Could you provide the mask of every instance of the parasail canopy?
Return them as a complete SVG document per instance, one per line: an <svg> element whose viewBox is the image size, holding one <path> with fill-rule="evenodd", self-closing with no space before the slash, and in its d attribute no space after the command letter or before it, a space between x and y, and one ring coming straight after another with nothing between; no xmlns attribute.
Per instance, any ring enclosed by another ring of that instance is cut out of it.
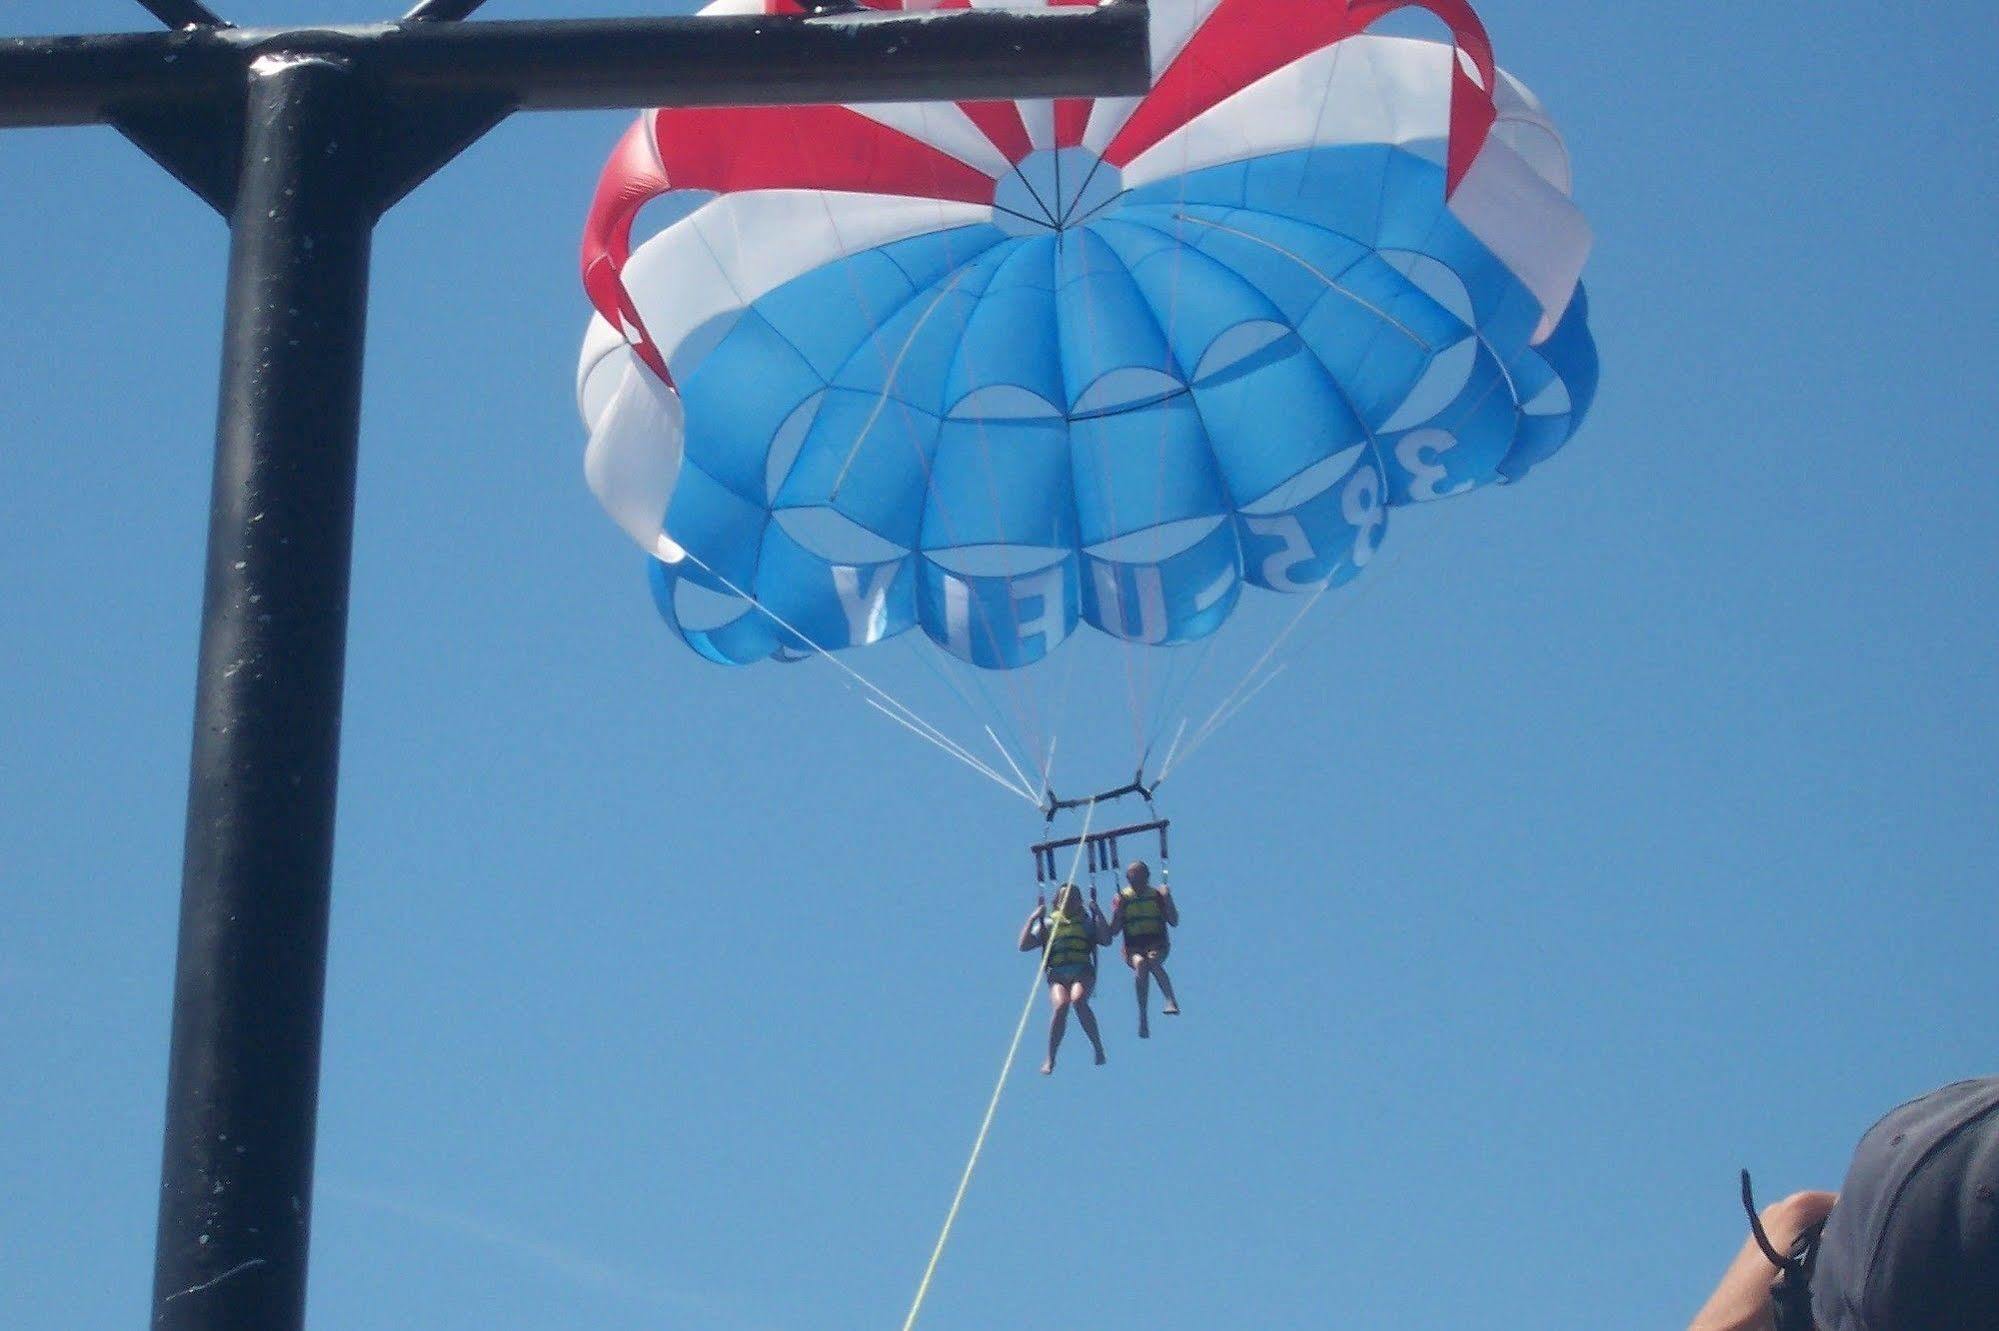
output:
<svg viewBox="0 0 1999 1331"><path fill-rule="evenodd" d="M584 282L596 309L578 372L589 482L611 516L647 550L658 609L688 646L731 666L867 646L911 634L984 671L1029 667L1085 629L1144 650L1207 639L1231 620L1247 589L1311 593L1353 578L1381 545L1390 509L1518 479L1566 442L1589 408L1598 370L1579 278L1589 243L1557 128L1530 91L1496 66L1484 27L1463 0L1153 0L1154 90L1136 99L646 111L613 152L591 209L583 249ZM1369 34L1368 25L1398 9L1429 10L1451 42ZM633 247L641 207L668 195L671 221Z"/></svg>

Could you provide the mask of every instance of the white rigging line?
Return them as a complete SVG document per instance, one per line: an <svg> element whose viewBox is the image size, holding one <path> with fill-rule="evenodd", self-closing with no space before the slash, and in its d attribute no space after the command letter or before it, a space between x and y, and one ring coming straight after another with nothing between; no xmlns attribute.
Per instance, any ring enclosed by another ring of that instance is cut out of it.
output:
<svg viewBox="0 0 1999 1331"><path fill-rule="evenodd" d="M1195 739L1182 758L1189 755L1210 734L1217 721L1235 702L1244 689L1288 638L1308 613L1334 584L1329 580L1318 588L1245 672L1237 684L1197 730ZM1155 787L1166 779L1173 768L1170 763L1163 771Z"/></svg>
<svg viewBox="0 0 1999 1331"><path fill-rule="evenodd" d="M1206 635L1194 656L1192 666L1184 669L1161 690L1160 701L1156 711L1157 719L1147 739L1146 754L1148 762L1152 751L1163 737L1173 715L1193 694L1193 687L1207 667L1221 633L1218 629ZM1162 762L1160 770L1165 770Z"/></svg>
<svg viewBox="0 0 1999 1331"><path fill-rule="evenodd" d="M685 557L713 577L731 592L808 646L853 679L874 696L868 701L915 733L1020 798L1039 808L1042 802L1023 787L1017 787L950 738L945 733L822 646L688 550ZM885 708L875 698L889 705Z"/></svg>
<svg viewBox="0 0 1999 1331"><path fill-rule="evenodd" d="M1418 334L1387 311L1341 284L1338 279L1329 276L1301 256L1284 247L1252 233L1202 218L1176 213L1176 219L1229 234L1277 253L1296 263L1321 281L1329 289L1347 298L1375 315L1385 324L1394 328L1425 351L1435 351L1433 347Z"/></svg>
<svg viewBox="0 0 1999 1331"><path fill-rule="evenodd" d="M838 499L840 490L860 450L877 423L891 396L896 377L921 332L934 313L953 292L969 268L967 264L959 268L914 323L887 370L883 387L875 396L875 401L867 419L855 436L854 441L829 492L829 505Z"/></svg>
<svg viewBox="0 0 1999 1331"><path fill-rule="evenodd" d="M688 550L687 558L761 613L812 648L889 706L885 707L871 698L870 703L913 733L1039 808L1041 801L1023 788L1018 788L946 735L943 731L838 658ZM746 309L751 304L735 282L732 266L716 253L705 232L695 231L729 282L731 290ZM861 443L877 419L881 402L886 400L886 391L846 459L834 488L835 495ZM744 245L740 219L732 209L727 212L739 253ZM829 227L839 239L837 219L829 201L822 199ZM890 385L910 343L906 343L886 375ZM941 294L917 323L918 331L942 299ZM956 275L944 294L957 284Z"/></svg>
<svg viewBox="0 0 1999 1331"><path fill-rule="evenodd" d="M1056 748L1059 741L1059 734L1051 735L1047 752L1041 770L1041 789L1044 800L1050 795L1050 780L1056 753Z"/></svg>
<svg viewBox="0 0 1999 1331"><path fill-rule="evenodd" d="M1262 656L1246 672L1236 688L1197 730L1195 738L1178 757L1170 756L1157 785L1198 747L1235 716L1287 666L1288 662L1280 663L1249 688L1249 681L1303 619L1317 599L1333 587L1328 582L1320 587L1279 634ZM1350 613L1354 607L1372 595L1388 576L1402 568L1407 557L1407 551L1399 549L1370 565L1371 575L1341 602L1342 613ZM1246 696L1235 698L1247 688Z"/></svg>
<svg viewBox="0 0 1999 1331"><path fill-rule="evenodd" d="M935 737L879 702L874 697L863 699L867 704L926 741L944 747ZM1024 794L1021 790L1003 779L997 771L954 748L946 748L946 752L959 759L975 770L995 781L1014 794Z"/></svg>
<svg viewBox="0 0 1999 1331"><path fill-rule="evenodd" d="M986 725L985 731L1020 782L1021 789L1031 789L1031 783L1016 761L1012 753L1000 739L991 725Z"/></svg>
<svg viewBox="0 0 1999 1331"><path fill-rule="evenodd" d="M1158 779L1163 781L1165 773L1171 770L1177 752L1182 738L1186 731L1190 718L1183 717L1162 761L1161 770L1162 776Z"/></svg>
<svg viewBox="0 0 1999 1331"><path fill-rule="evenodd" d="M1272 670L1237 704L1237 697L1315 605L1334 584L1329 580L1318 587L1260 656L1251 665L1228 696L1204 722L1183 757L1189 756L1282 670ZM1392 315L1347 289L1303 258L1254 234L1178 213L1180 219L1224 231L1269 248L1299 264L1334 291L1351 298L1429 352L1435 349ZM1330 379L1356 421L1361 423L1383 493L1379 502L1384 516L1389 505L1386 487L1388 475L1379 440L1336 375ZM1163 783L1171 769L1168 765L1153 788ZM1379 581L1379 574L1367 584L1370 588ZM1437 224L1433 219L1430 235L1434 236ZM1378 328L1373 337L1381 336Z"/></svg>
<svg viewBox="0 0 1999 1331"><path fill-rule="evenodd" d="M1240 712L1273 680L1287 668L1289 662L1280 662L1263 676L1237 701L1224 713L1219 713L1206 724L1189 745L1184 756L1191 758L1200 747Z"/></svg>
<svg viewBox="0 0 1999 1331"><path fill-rule="evenodd" d="M1032 753L1033 749L1021 734L1022 709L1014 707L1014 724L1009 727L1006 714L975 671L970 677L985 705L983 712L954 678L954 668L950 663L941 664L935 660L928 643L917 641L914 635L904 635L898 640L907 644L909 654L948 688L963 706L967 715L978 721L989 715L1005 728L1024 753ZM989 729L989 733L1017 773L1020 769L1009 748L999 736Z"/></svg>

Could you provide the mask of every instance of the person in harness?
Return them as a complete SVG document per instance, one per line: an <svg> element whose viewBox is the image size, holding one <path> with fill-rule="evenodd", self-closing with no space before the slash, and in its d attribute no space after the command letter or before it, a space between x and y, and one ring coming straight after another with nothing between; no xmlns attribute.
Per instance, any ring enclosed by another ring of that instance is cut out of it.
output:
<svg viewBox="0 0 1999 1331"><path fill-rule="evenodd" d="M1126 870L1127 886L1119 892L1108 925L1110 936L1122 935L1123 956L1133 972L1138 1010L1138 1038L1149 1038L1148 1003L1150 982L1156 977L1163 999L1162 1013L1178 1016L1180 1009L1170 980L1162 965L1170 950L1170 928L1179 925L1178 909L1165 885L1152 886L1149 865L1136 860Z"/></svg>
<svg viewBox="0 0 1999 1331"><path fill-rule="evenodd" d="M1085 907L1080 889L1069 883L1058 890L1052 913L1039 903L1023 926L1018 945L1023 952L1046 948L1045 964L1052 1008L1047 1057L1040 1070L1046 1076L1054 1070L1057 1051L1065 1033L1069 1009L1073 1007L1084 1032L1093 1046L1096 1065L1104 1065L1106 1059L1095 1016L1089 1003L1096 973L1096 949L1111 942L1112 934L1108 922L1094 902Z"/></svg>

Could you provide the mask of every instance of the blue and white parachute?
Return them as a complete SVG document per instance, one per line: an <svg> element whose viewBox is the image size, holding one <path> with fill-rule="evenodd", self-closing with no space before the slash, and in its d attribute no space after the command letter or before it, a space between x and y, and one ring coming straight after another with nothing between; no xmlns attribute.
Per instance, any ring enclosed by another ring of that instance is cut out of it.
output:
<svg viewBox="0 0 1999 1331"><path fill-rule="evenodd" d="M1087 629L1143 649L1188 643L1223 631L1248 589L1307 593L1353 578L1382 542L1390 509L1519 478L1565 443L1589 409L1598 369L1579 277L1590 234L1571 198L1566 149L1541 104L1493 63L1484 32L1461 0L1424 3L1452 27L1454 45L1366 33L1367 23L1400 4L1299 0L1154 0L1155 89L1143 99L646 112L607 167L585 239L585 281L597 309L578 373L590 483L608 511L647 551L660 613L701 656L730 665L865 647L909 634L988 672L1028 667ZM629 234L641 203L687 190L679 218L632 250Z"/></svg>

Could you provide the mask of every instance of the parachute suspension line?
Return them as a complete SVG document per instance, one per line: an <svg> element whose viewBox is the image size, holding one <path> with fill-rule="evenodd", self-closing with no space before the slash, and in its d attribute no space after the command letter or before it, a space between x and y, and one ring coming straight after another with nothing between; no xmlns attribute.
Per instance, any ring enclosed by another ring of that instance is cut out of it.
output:
<svg viewBox="0 0 1999 1331"><path fill-rule="evenodd" d="M1176 210L1175 220L1184 224L1198 226L1231 235L1277 253L1315 276L1324 286L1374 314L1378 322L1369 342L1370 346L1390 328L1429 352L1436 349L1389 312L1344 286L1338 278L1319 269L1302 256L1253 233ZM1282 665L1259 678L1258 673L1331 584L1321 584L1260 657L1251 665L1224 700L1197 729L1181 757L1188 757L1247 705L1282 671ZM1377 470L1378 482L1382 489L1381 504L1386 507L1387 468L1379 442L1343 386L1334 378L1334 386L1365 430L1369 451ZM1165 722L1179 704L1177 699L1172 707L1163 707L1152 740L1146 745L1148 754ZM1164 781L1179 758L1169 754L1154 785ZM1206 664L1204 647L1203 658L1183 685L1183 693L1190 693L1192 683ZM1439 222L1433 218L1428 239L1433 241ZM1301 172L1298 192L1302 193L1305 177ZM1182 256L1176 251L1176 268ZM1174 749L1180 745L1176 734ZM1181 207L1187 206L1183 195ZM1164 463L1162 448L1161 469Z"/></svg>
<svg viewBox="0 0 1999 1331"><path fill-rule="evenodd" d="M1196 366L1183 366L1174 348L1189 245L1175 245L1172 249L1162 347L1167 364L1163 368L1185 387L1188 403L1201 427L1207 449L1212 455L1215 443L1194 388ZM1142 775L1157 739L1171 680L1163 680L1156 694L1152 689L1151 669L1153 664L1151 652L1144 657L1141 696L1145 713L1157 719L1142 734L1135 766ZM1165 511L1169 417L1160 412L1155 479L1155 518ZM1192 142L1184 134L1181 138L1180 205L1185 208L1190 185ZM1194 118L1191 84L1181 114L1186 121ZM1217 634L1207 634L1210 645Z"/></svg>
<svg viewBox="0 0 1999 1331"><path fill-rule="evenodd" d="M1184 214L1176 214L1176 219L1237 237L1283 256L1314 275L1331 291L1338 293L1373 314L1386 325L1391 326L1425 351L1435 351L1433 347L1417 333L1384 309L1342 285L1337 278L1329 276L1306 259L1283 246L1249 232L1220 223Z"/></svg>
<svg viewBox="0 0 1999 1331"><path fill-rule="evenodd" d="M1249 704L1284 668L1281 663L1252 684L1252 680L1330 586L1329 582L1317 589L1209 717L1202 723L1180 757L1169 756L1154 787L1163 782L1181 758L1189 757ZM1389 312L1352 291L1296 253L1252 233L1180 212L1177 219L1230 234L1274 251L1308 271L1328 288L1374 314L1378 322L1367 343L1370 347L1389 330L1399 333L1426 351L1433 352L1437 349ZM1387 509L1388 470L1380 441L1343 385L1334 377L1333 385L1356 419L1362 422L1382 493L1379 503ZM1447 205L1430 220L1421 252L1429 252L1448 210ZM1504 365L1501 373L1475 403L1469 404L1462 415L1474 413L1507 376ZM1380 582L1384 567L1360 590L1362 596ZM1298 192L1302 193L1306 174L1301 171ZM1474 333L1483 345L1483 333Z"/></svg>
<svg viewBox="0 0 1999 1331"><path fill-rule="evenodd" d="M1124 631L1127 625L1121 596L1113 596L1113 605L1118 621L1116 627L1101 626L1117 643L1126 683L1127 710L1132 732L1132 753L1135 757L1144 746L1144 709L1135 667L1135 649ZM1092 284L1089 280L1088 259L1074 231L1057 232L1057 286L1064 282L1063 266L1067 261L1076 264L1081 274L1082 305L1088 345L1098 345L1102 342ZM1121 528L1116 503L1117 489L1112 483L1107 449L1097 449L1098 480L1108 503L1110 528L1115 532ZM1162 422L1160 453L1162 462L1165 426ZM1063 306L1057 302L1058 324Z"/></svg>
<svg viewBox="0 0 1999 1331"><path fill-rule="evenodd" d="M1032 784L1015 760L1009 749L1003 744L991 725L986 725L985 731L1020 782L1020 787L1031 790Z"/></svg>
<svg viewBox="0 0 1999 1331"><path fill-rule="evenodd" d="M1471 335L1482 349L1490 353L1499 372L1475 400L1464 405L1463 411L1445 426L1453 432L1463 420L1476 414L1493 393L1503 387L1514 387L1513 369L1500 359L1487 337L1476 309L1465 311L1471 330ZM1438 234L1450 213L1448 192L1444 204L1433 215L1425 232L1420 253L1428 254L1434 251ZM1386 196L1387 188L1384 181L1382 193Z"/></svg>
<svg viewBox="0 0 1999 1331"><path fill-rule="evenodd" d="M1152 653L1126 647L1128 665L1137 656L1138 675L1131 696L1134 731L1135 766L1142 776L1177 700L1168 704L1176 691L1170 655L1155 688ZM1194 391L1194 367L1182 365L1174 347L1189 245L1177 244L1172 247L1164 317L1160 325L1165 363L1161 369L1184 387L1186 398L1205 434L1208 426ZM1170 418L1161 412L1157 437L1153 517L1164 514ZM1187 208L1192 161L1192 143L1186 136L1180 136L1179 209ZM1190 84L1181 113L1183 120L1192 120L1195 110ZM1196 669L1204 662L1218 635L1210 631L1202 647Z"/></svg>
<svg viewBox="0 0 1999 1331"><path fill-rule="evenodd" d="M1198 730L1195 738L1177 758L1169 757L1160 777L1153 785L1155 790L1179 764L1237 714L1289 664L1282 663L1261 677L1240 700L1235 697L1261 665L1260 660L1245 676L1234 692ZM1341 613L1348 612L1372 595L1387 577L1401 567L1406 556L1399 550L1380 559L1371 577L1360 584L1358 589L1341 598ZM1312 606L1309 600L1270 648L1273 652ZM1325 584L1312 596L1314 601L1332 586Z"/></svg>
<svg viewBox="0 0 1999 1331"><path fill-rule="evenodd" d="M1007 1084L1047 969L1049 953L1054 939L1054 929L1044 926L1044 940L1035 975L1017 1020L1005 1058L960 1179L901 1331L913 1331L965 1198L972 1177L987 1142L1002 1094ZM1084 842L1078 845L1064 887L1073 889L1094 814L1095 800L1086 809L1083 827Z"/></svg>
<svg viewBox="0 0 1999 1331"><path fill-rule="evenodd" d="M1251 682L1333 584L1329 581L1317 588L1199 728L1180 756L1167 762L1154 786L1162 783L1178 761L1190 756L1238 713L1280 673L1283 665ZM1380 322L1368 341L1370 346L1390 327L1429 352L1436 349L1388 312L1352 292L1299 255L1255 235L1220 224L1180 214L1181 219L1235 235L1279 253L1315 276L1330 290L1347 297L1376 315ZM1331 382L1355 420L1361 422L1381 493L1378 501L1385 514L1388 503L1388 470L1380 441L1344 385L1335 376ZM1433 219L1426 242L1433 240L1440 221ZM1380 569L1375 578L1368 580L1362 594L1380 582Z"/></svg>
<svg viewBox="0 0 1999 1331"><path fill-rule="evenodd" d="M1182 756L1189 757L1240 711L1284 669L1282 663L1251 684L1251 680L1290 635L1332 583L1320 586L1244 675L1231 692L1199 728ZM1386 311L1357 295L1298 255L1255 235L1203 219L1187 217L1188 221L1231 233L1280 253L1313 274L1331 290L1347 297L1376 315L1380 322L1369 341L1370 346L1390 327L1429 352L1436 349ZM1352 401L1344 385L1334 379L1334 386L1356 419L1362 421L1382 492L1380 503L1386 509L1388 473L1380 442ZM1434 241L1443 213L1432 219L1425 240L1425 251ZM1362 596L1379 583L1387 568L1382 568L1361 589ZM1169 756L1156 785L1163 782L1179 759ZM1475 410L1498 384L1499 380L1467 410ZM1304 177L1301 173L1299 190L1302 194Z"/></svg>
<svg viewBox="0 0 1999 1331"><path fill-rule="evenodd" d="M1032 705L1032 692L1023 688L1011 671L1004 671L1003 682L1014 716L1014 724L1007 730L1024 755L1032 755L1040 750L1042 729L1052 724L1052 718ZM973 417L979 448L986 465L987 488L1000 545L1008 544L1008 534L998 518L1002 508L995 464L995 456L984 415ZM932 177L941 231L945 222L940 160L932 157L925 159ZM1016 642L1021 638L1022 623L1019 604L1011 594L1013 583L1009 574L1006 619ZM956 370L961 359L971 368L974 382L981 382L969 353L970 341L961 337L952 355L952 371ZM1053 219L1053 208L1042 197L1032 181L1025 174L1018 176L1044 214ZM973 601L990 636L993 619L981 602ZM937 109L932 103L923 103L920 112L927 126ZM983 695L991 697L976 667L972 673ZM1009 762L1018 774L1020 766L1008 755ZM969 315L959 325L963 334ZM952 521L948 513L943 515L948 525Z"/></svg>
<svg viewBox="0 0 1999 1331"><path fill-rule="evenodd" d="M1165 772L1170 771L1189 723L1189 718L1183 718L1178 727L1162 761L1160 781L1163 781Z"/></svg>
<svg viewBox="0 0 1999 1331"><path fill-rule="evenodd" d="M1165 690L1154 691L1154 651L1164 650L1165 628L1161 626L1161 645L1145 643L1145 614L1141 608L1139 646L1129 641L1122 647L1128 666L1129 694L1133 735L1131 764L1142 773L1148 760L1158 711L1156 703ZM1198 421L1202 416L1193 392L1192 372L1180 365L1172 347L1184 266L1184 247L1174 247L1168 270L1166 308L1162 319L1156 310L1151 315L1162 340L1160 372L1181 387ZM1155 442L1153 509L1139 517L1157 527L1164 525L1168 446L1172 425L1171 413L1160 411ZM1128 626L1121 592L1118 598L1121 628ZM1157 548L1149 558L1161 559Z"/></svg>
<svg viewBox="0 0 1999 1331"><path fill-rule="evenodd" d="M1014 794L1040 808L1040 801L1028 790L1015 786L987 764L983 763L938 728L805 634L753 596L688 550L685 556L726 588L857 682L872 695L871 703L913 732Z"/></svg>
<svg viewBox="0 0 1999 1331"><path fill-rule="evenodd" d="M1004 780L996 771L953 748L945 750L1018 796L1023 793L1021 789ZM939 743L936 739L897 713L884 706L873 697L864 699L867 704L920 737L934 744Z"/></svg>
<svg viewBox="0 0 1999 1331"><path fill-rule="evenodd" d="M936 209L938 228L952 272L949 283L925 311L892 362L883 354L884 387L842 470L842 481L865 439L891 397L890 388L919 331L963 279L968 268L959 261L947 215L939 163L930 158L930 199ZM1006 728L1025 752L1038 748L1039 725L1010 672L1001 672L1014 723ZM932 461L924 450L909 402L901 398L895 398L906 436L926 476L926 490ZM949 541L954 545L959 543L956 518L932 493L930 497ZM970 603L984 632L996 639L992 618L983 602L974 598ZM925 662L934 672L945 677L947 685L977 715L979 710L971 705L962 692L935 663ZM991 485L991 454L982 419L977 422L981 450L988 458L988 478ZM999 717L1002 713L982 681L977 685L992 715ZM918 113L927 127L938 108L926 103L919 106ZM829 200L823 202L830 228L839 236L838 222ZM849 269L849 280L857 303L864 303L859 281ZM1016 637L1020 626L1018 608L1009 602L1009 614ZM964 355L964 343L960 341L957 355ZM1036 744L1029 745L1027 735L1036 736ZM999 499L995 490L993 498L996 511Z"/></svg>
<svg viewBox="0 0 1999 1331"><path fill-rule="evenodd" d="M1002 676L1017 720L1012 732L1023 751L1031 754L1040 751L1042 730L1054 722L1045 712L1037 714L1020 685L1008 670ZM1009 544L1008 533L998 519L1003 507L998 485L995 452L983 413L971 418L980 453L985 465L987 490L999 545ZM975 383L983 381L972 358L970 339L961 339L952 354L951 372L955 374L962 360ZM1019 604L1012 594L1013 574L1007 574L1006 619L1016 641L1021 640L1022 623ZM992 618L980 599L967 598L978 610L982 624L992 637ZM1018 177L1052 220L1052 210L1025 175ZM939 511L948 526L956 526L949 514Z"/></svg>
<svg viewBox="0 0 1999 1331"><path fill-rule="evenodd" d="M970 676L984 705L983 710L954 678L954 668L936 661L926 642L916 642L906 635L900 639L913 657L957 698L969 716L980 719L989 716L1006 731L1006 736L1024 753L1036 752L1022 734L1020 709L1016 707L1011 722L989 689L976 672ZM999 746L1008 763L1018 773L1019 765L999 735L987 725L987 732ZM1032 785L1023 779L1023 786Z"/></svg>
<svg viewBox="0 0 1999 1331"><path fill-rule="evenodd" d="M1207 669L1221 634L1213 631L1205 637L1196 651L1193 664L1162 691L1160 706L1156 710L1155 727L1148 740L1146 752L1148 761L1152 751L1164 736L1172 717L1194 694L1194 689ZM1171 761L1171 750L1159 769L1162 773ZM1183 733L1189 718L1182 716L1180 729ZM1172 746L1177 747L1179 737L1176 733Z"/></svg>
<svg viewBox="0 0 1999 1331"><path fill-rule="evenodd" d="M1282 666L1251 682L1333 584L1329 581L1320 585L1243 675L1226 697L1200 726L1180 756L1168 760L1154 786L1162 784L1178 762L1189 757L1257 695L1281 672ZM1375 314L1379 322L1369 339L1370 347L1390 327L1428 352L1436 349L1393 315L1345 288L1340 282L1290 250L1251 233L1179 212L1178 219L1228 233L1278 253L1309 272L1327 287ZM1344 386L1335 375L1330 380L1355 420L1361 423L1381 492L1378 501L1385 515L1388 504L1388 471L1380 440ZM1433 218L1426 242L1433 240L1440 221ZM1369 588L1380 581L1378 576L1367 583Z"/></svg>
<svg viewBox="0 0 1999 1331"><path fill-rule="evenodd" d="M884 390L877 397L867 423L858 434L833 488L835 496L863 442L878 420L882 409L893 396L888 389L914 341L917 330L913 330L892 362L884 351L880 358L884 374ZM909 403L895 397L905 434L921 465L927 485L931 463L920 441ZM925 311L918 323L926 322L964 276L964 267L957 262L956 251L946 228L945 250L953 270L950 282ZM1010 698L1015 720L1014 733L1034 728L1015 681L1009 677L1004 680ZM839 221L830 201L822 196L821 201L828 225L844 254L851 258L852 252L840 230ZM849 283L857 308L867 309L868 304L858 278L848 265ZM947 509L938 503L937 511L948 538L956 545L956 523ZM972 603L987 634L992 634L992 625L982 603L974 599ZM946 217L940 189L933 189L932 194L941 227ZM981 685L980 690L987 698L994 715L1000 712ZM927 104L921 112L927 120L931 112ZM933 184L939 183L933 174Z"/></svg>
<svg viewBox="0 0 1999 1331"><path fill-rule="evenodd" d="M1290 636L1307 614L1334 584L1328 581L1315 590L1285 626L1246 671L1231 691L1201 725L1180 759L1190 756L1213 733L1219 722L1234 714L1231 708L1251 681ZM1163 783L1172 770L1170 763L1162 772L1155 785ZM1274 672L1255 687L1257 692L1274 677Z"/></svg>
<svg viewBox="0 0 1999 1331"><path fill-rule="evenodd" d="M1216 733L1241 711L1270 683L1287 667L1288 663L1280 662L1266 673L1224 713L1219 713L1207 723L1187 750L1187 756L1191 757L1206 740Z"/></svg>
<svg viewBox="0 0 1999 1331"><path fill-rule="evenodd" d="M1062 668L1061 683L1055 691L1048 715L1050 731L1046 750L1041 763L1041 794L1045 801L1049 797L1059 738L1059 727L1062 719L1068 712L1079 654L1076 648L1072 647Z"/></svg>
<svg viewBox="0 0 1999 1331"><path fill-rule="evenodd" d="M828 498L829 507L838 497L839 492L861 448L877 423L894 387L895 380L917 338L934 313L955 290L966 269L960 267L914 323L892 361L887 367L883 386L867 419L856 433L853 443L835 479Z"/></svg>

